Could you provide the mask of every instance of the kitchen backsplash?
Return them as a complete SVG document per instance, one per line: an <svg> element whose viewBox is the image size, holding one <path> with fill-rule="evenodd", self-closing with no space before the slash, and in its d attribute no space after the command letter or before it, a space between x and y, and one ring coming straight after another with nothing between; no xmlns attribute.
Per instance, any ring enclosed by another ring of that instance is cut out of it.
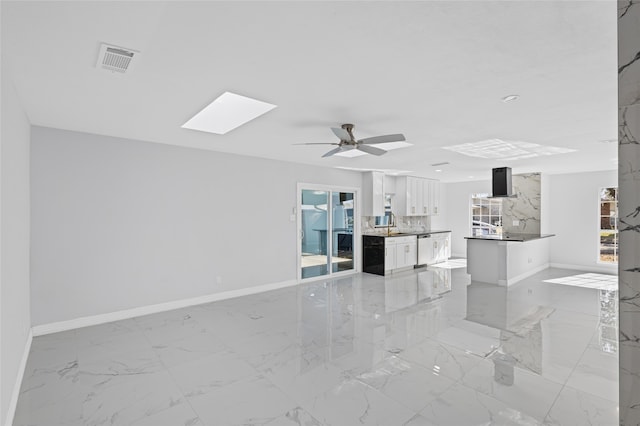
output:
<svg viewBox="0 0 640 426"><path fill-rule="evenodd" d="M540 225L541 217L541 177L540 173L530 173L513 175L512 180L513 192L516 198L504 198L502 208L502 221L504 233L520 233L539 234L541 229ZM514 225L515 220L518 224Z"/></svg>
<svg viewBox="0 0 640 426"><path fill-rule="evenodd" d="M390 228L392 232L421 232L430 230L430 216L401 216L396 218L396 226ZM387 227L375 227L375 217L371 216L362 216L362 230L364 234L383 234L387 233Z"/></svg>

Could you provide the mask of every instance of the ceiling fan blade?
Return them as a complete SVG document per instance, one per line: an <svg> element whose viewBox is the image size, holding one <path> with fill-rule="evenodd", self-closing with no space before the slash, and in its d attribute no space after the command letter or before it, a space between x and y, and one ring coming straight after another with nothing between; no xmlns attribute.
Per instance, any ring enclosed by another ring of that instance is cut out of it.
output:
<svg viewBox="0 0 640 426"><path fill-rule="evenodd" d="M339 143L295 143L297 144L292 144L295 145L339 145Z"/></svg>
<svg viewBox="0 0 640 426"><path fill-rule="evenodd" d="M356 149L360 150L367 153L378 156L382 155L387 153L387 151L382 149L370 146L357 144Z"/></svg>
<svg viewBox="0 0 640 426"><path fill-rule="evenodd" d="M356 141L360 144L373 144L393 142L404 141L406 140L403 134L393 134L389 135L385 135L367 138Z"/></svg>
<svg viewBox="0 0 640 426"><path fill-rule="evenodd" d="M342 151L343 151L342 145L337 148L333 149L322 155L323 158L333 156L333 155Z"/></svg>
<svg viewBox="0 0 640 426"><path fill-rule="evenodd" d="M331 129L336 136L342 141L350 141L351 137L348 132L344 129L340 128L331 128Z"/></svg>

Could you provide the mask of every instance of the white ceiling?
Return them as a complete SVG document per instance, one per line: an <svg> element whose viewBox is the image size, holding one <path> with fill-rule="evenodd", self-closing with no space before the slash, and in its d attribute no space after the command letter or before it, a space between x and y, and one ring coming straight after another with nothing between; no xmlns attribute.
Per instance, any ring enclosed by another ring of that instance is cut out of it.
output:
<svg viewBox="0 0 640 426"><path fill-rule="evenodd" d="M536 1L326 2L210 2L55 2L2 2L2 67L10 70L31 124L323 166L410 170L412 174L452 181L489 178L491 167L510 166L515 172L561 173L616 169L616 144L599 142L617 137L616 1ZM188 119L226 90L278 105L276 109L222 136L180 128ZM338 141L329 128L354 122L356 138L402 132L413 147L392 151L381 157L320 158L331 146L298 146L294 143ZM508 161L471 158L441 147L495 138L576 149L575 153ZM99 44L105 42L141 51L134 68L125 75L95 68ZM502 96L520 94L518 102L502 103ZM432 163L451 162L438 174Z"/></svg>

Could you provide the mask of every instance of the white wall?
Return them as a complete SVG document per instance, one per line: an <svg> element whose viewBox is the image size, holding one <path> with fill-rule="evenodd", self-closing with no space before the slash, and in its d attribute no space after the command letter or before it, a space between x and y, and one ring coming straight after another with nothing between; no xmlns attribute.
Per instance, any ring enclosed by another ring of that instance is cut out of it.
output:
<svg viewBox="0 0 640 426"><path fill-rule="evenodd" d="M25 350L29 341L30 319L29 288L29 170L30 124L22 109L17 94L9 76L7 65L3 59L1 86L1 102L2 116L1 120L0 171L0 326L0 424L7 418L15 384L21 369L21 364Z"/></svg>
<svg viewBox="0 0 640 426"><path fill-rule="evenodd" d="M587 270L600 270L613 273L617 273L617 266L597 263L599 244L598 236L599 190L604 187L617 187L617 170L596 172L556 175L549 176L550 193L549 197L551 222L550 232L556 234L551 243L551 263L561 265L573 267L580 267Z"/></svg>
<svg viewBox="0 0 640 426"><path fill-rule="evenodd" d="M297 182L362 187L359 173L227 154L39 127L32 127L32 319L34 326L233 290L296 279L296 223L289 221L297 200Z"/></svg>

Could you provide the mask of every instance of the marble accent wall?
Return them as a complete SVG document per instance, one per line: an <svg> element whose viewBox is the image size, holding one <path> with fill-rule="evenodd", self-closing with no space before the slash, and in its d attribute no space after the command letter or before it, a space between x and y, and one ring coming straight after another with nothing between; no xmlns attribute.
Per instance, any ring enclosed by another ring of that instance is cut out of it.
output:
<svg viewBox="0 0 640 426"><path fill-rule="evenodd" d="M421 232L431 230L431 225L430 216L396 216L395 219L396 225L390 228L392 232ZM362 226L361 228L363 233L369 235L382 235L388 232L386 227L375 227L375 217L367 216L362 216Z"/></svg>
<svg viewBox="0 0 640 426"><path fill-rule="evenodd" d="M619 244L620 248L619 267L619 408L621 425L640 425L640 3L633 0L618 1L618 55L619 151Z"/></svg>
<svg viewBox="0 0 640 426"><path fill-rule="evenodd" d="M541 210L541 177L540 173L530 173L528 174L522 174L512 175L512 179L513 193L518 197L503 199L502 210L503 233L523 233L540 234ZM519 221L518 225L514 225L514 220Z"/></svg>

